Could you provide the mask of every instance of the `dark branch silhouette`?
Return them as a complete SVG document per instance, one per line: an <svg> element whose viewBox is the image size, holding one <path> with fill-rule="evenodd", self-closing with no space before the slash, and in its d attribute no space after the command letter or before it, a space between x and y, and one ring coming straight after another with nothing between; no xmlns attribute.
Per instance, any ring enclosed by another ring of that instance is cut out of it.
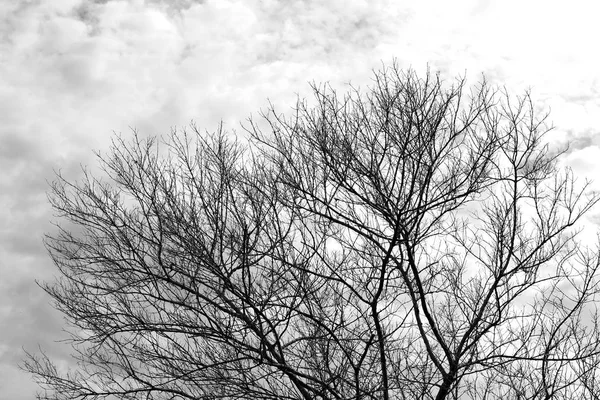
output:
<svg viewBox="0 0 600 400"><path fill-rule="evenodd" d="M528 92L518 98L483 81L469 88L463 78L447 83L429 72L423 78L392 65L375 74L374 84L364 93L354 89L341 97L328 86L314 86L314 105L299 101L293 116L282 116L272 107L246 126L247 133L237 137L221 128L215 133L175 132L165 139L115 138L110 153L98 157L106 177L101 180L86 171L82 180L72 183L58 174L48 197L58 217L57 232L45 238L47 247L61 274L57 282L42 285L69 323L76 368L60 370L44 353L29 354L23 365L42 386L41 399L484 399L564 399L600 397L600 334L597 315L599 252L580 245L577 223L600 199L569 170L560 169L546 142L546 115L538 115Z"/></svg>

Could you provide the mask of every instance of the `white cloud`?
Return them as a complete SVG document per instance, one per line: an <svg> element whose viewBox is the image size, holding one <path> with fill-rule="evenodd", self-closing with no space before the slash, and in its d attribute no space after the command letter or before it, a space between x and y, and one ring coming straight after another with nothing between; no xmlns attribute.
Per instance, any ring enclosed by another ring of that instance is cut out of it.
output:
<svg viewBox="0 0 600 400"><path fill-rule="evenodd" d="M303 96L309 93L308 81L329 81L342 91L345 83L368 85L372 70L396 56L400 65L423 71L427 63L451 77L467 71L472 83L483 71L493 81L519 90L532 85L534 97L553 109L551 118L558 127L552 140L576 144L569 160L580 173L597 171L599 138L600 114L600 73L596 39L600 36L596 2L579 0L571 2L466 0L453 2L428 0L405 6L393 0L368 1L186 0L171 1L161 0L55 0L0 2L0 192L0 248L4 256L0 261L0 276L9 276L0 288L0 302L5 308L0 319L16 324L0 335L0 347L15 346L17 337L28 343L45 340L46 331L57 333L59 324L35 317L45 309L43 296L24 302L35 289L32 278L48 278L53 271L40 242L41 232L49 230L49 212L44 193L47 179L52 177L52 168L63 168L69 176L76 176L79 163L93 164L91 149L106 149L112 130L128 133L129 126L137 127L142 135L167 133L172 125L185 126L192 120L212 131L222 118L229 128L266 105L267 96L284 112L294 105L296 92ZM0 356L0 365L16 384L24 386L13 365ZM34 384L19 391L22 399L29 398ZM14 386L1 392L17 393ZM25 324L26 317L38 322ZM9 286L15 289L6 295Z"/></svg>

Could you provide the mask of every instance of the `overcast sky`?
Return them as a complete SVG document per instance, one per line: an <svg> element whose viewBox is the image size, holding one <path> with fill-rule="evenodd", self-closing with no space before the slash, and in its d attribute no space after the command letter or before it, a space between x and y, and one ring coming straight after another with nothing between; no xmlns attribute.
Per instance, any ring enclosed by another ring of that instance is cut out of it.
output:
<svg viewBox="0 0 600 400"><path fill-rule="evenodd" d="M551 109L551 119L556 127L552 137L557 143L571 143L571 150L565 160L579 175L600 176L600 25L597 1L474 0L470 1L322 0L145 0L0 0L0 400L33 399L36 388L29 377L17 368L24 347L35 352L39 343L55 359L68 358L68 348L54 342L62 337L62 317L53 312L44 293L35 284L35 280L51 280L54 270L41 243L42 234L51 230L51 213L46 200L46 180L51 179L55 168L75 178L80 164L94 165L93 150L105 150L114 131L128 135L134 127L144 136L168 133L172 127L186 127L193 120L200 127L213 131L221 119L230 129L272 101L282 112L294 105L296 94L309 94L307 81L326 82L343 92L348 82L363 87L369 83L373 69L396 58L400 65L422 71L428 66L449 78L466 72L472 83L484 72L489 80L517 91L530 86L539 105Z"/></svg>

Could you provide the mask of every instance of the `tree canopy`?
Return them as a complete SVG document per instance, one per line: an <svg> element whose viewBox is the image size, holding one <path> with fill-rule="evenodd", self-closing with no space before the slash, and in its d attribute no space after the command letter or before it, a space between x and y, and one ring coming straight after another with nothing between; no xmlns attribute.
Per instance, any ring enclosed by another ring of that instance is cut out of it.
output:
<svg viewBox="0 0 600 400"><path fill-rule="evenodd" d="M58 173L48 196L57 216L57 231L47 236L45 243L61 275L57 281L42 285L69 323L75 367L65 372L43 353L29 353L23 365L42 386L41 399L501 399L600 398L600 333L597 315L599 250L581 245L576 225L600 198L569 170L557 167L561 153L552 153L547 143L547 114L539 114L528 92L517 97L482 80L471 86L462 78L447 81L429 71L425 76L390 65L375 73L371 88L339 94L328 85L313 85L314 100L299 102L291 115L281 115L273 107L247 122L239 136L222 128L207 134L193 127L161 138L115 137L110 152L97 156L105 175L85 171L83 178L73 183Z"/></svg>

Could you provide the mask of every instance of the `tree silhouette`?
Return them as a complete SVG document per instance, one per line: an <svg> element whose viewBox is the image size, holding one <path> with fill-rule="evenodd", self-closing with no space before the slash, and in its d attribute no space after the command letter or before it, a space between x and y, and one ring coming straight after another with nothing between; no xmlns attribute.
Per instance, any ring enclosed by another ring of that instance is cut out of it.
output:
<svg viewBox="0 0 600 400"><path fill-rule="evenodd" d="M110 153L98 157L107 178L101 179L86 171L82 180L73 183L58 174L49 197L59 221L57 233L46 238L46 245L62 276L55 283L42 285L68 320L77 367L67 371L59 369L44 353L29 353L23 365L43 386L42 399L515 399L598 398L600 341L597 311L599 252L579 244L577 223L600 198L568 170L556 167L560 153L552 154L545 140L547 115L538 115L528 92L518 98L483 81L468 88L463 78L446 83L437 75L402 71L394 64L375 73L374 84L364 93L355 89L340 97L330 86L314 86L314 105L299 101L292 116L279 115L273 107L245 125L247 133L238 137L220 128L211 135L192 130L172 133L167 139L115 138Z"/></svg>

